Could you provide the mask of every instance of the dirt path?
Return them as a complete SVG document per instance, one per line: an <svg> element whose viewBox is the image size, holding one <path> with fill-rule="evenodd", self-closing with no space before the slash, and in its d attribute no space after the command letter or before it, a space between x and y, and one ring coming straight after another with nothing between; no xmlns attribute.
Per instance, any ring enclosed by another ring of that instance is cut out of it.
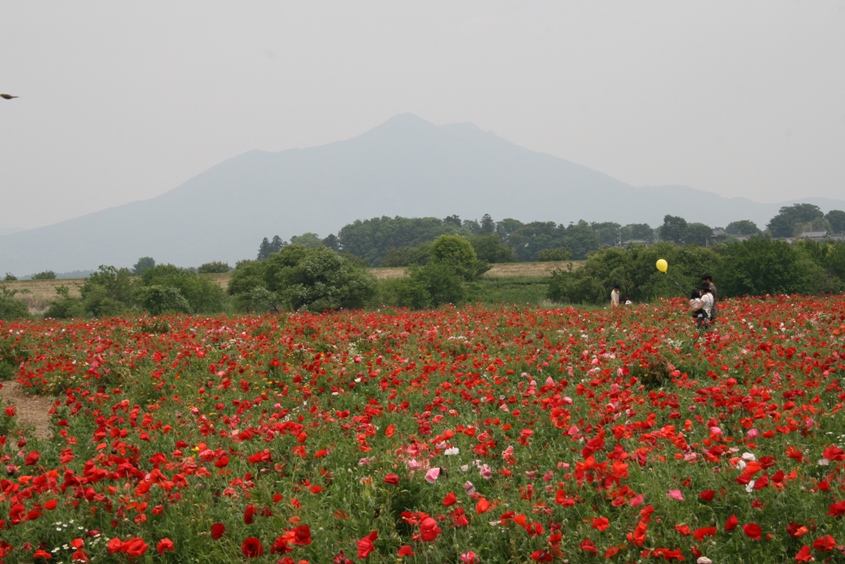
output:
<svg viewBox="0 0 845 564"><path fill-rule="evenodd" d="M2 381L0 385L0 397L3 401L3 409L14 405L19 424L34 426L35 436L42 439L50 436L50 409L57 398L45 396L37 396L26 394L22 386L17 381Z"/></svg>

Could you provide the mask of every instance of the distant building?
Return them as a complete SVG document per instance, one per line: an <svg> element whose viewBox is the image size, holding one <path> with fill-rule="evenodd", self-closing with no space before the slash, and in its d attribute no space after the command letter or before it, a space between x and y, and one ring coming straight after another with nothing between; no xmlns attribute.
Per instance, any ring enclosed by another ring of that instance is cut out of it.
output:
<svg viewBox="0 0 845 564"><path fill-rule="evenodd" d="M621 245L623 247L627 247L633 245L638 245L647 246L653 243L653 242L649 240L635 239L631 239L622 242Z"/></svg>
<svg viewBox="0 0 845 564"><path fill-rule="evenodd" d="M821 231L806 231L798 235L797 239L801 240L822 241L828 239L828 234L826 230Z"/></svg>

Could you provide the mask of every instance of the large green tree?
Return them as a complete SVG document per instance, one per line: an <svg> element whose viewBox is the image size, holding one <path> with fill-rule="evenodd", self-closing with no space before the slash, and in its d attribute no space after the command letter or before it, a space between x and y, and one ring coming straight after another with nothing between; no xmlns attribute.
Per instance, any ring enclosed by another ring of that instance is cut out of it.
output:
<svg viewBox="0 0 845 564"><path fill-rule="evenodd" d="M362 267L351 260L325 247L313 248L293 244L285 246L280 252L272 254L266 261L242 263L232 276L229 287L229 293L236 297L236 302L242 306L248 305L255 309L278 309L318 311L362 307L375 293L375 279Z"/></svg>
<svg viewBox="0 0 845 564"><path fill-rule="evenodd" d="M660 240L677 244L682 244L686 242L687 236L687 229L688 225L686 220L682 217L669 215L664 215L664 221L661 227L658 228Z"/></svg>
<svg viewBox="0 0 845 564"><path fill-rule="evenodd" d="M830 227L831 232L835 234L845 234L845 211L839 210L831 210L824 216Z"/></svg>
<svg viewBox="0 0 845 564"><path fill-rule="evenodd" d="M819 207L813 204L805 203L800 203L789 206L785 206L781 207L778 214L767 223L767 228L771 236L781 238L792 237L799 234L802 231L811 230L826 229L827 227L823 213Z"/></svg>
<svg viewBox="0 0 845 564"><path fill-rule="evenodd" d="M733 236L751 236L760 235L762 232L753 221L745 219L747 220L740 220L729 223L725 229L726 233Z"/></svg>

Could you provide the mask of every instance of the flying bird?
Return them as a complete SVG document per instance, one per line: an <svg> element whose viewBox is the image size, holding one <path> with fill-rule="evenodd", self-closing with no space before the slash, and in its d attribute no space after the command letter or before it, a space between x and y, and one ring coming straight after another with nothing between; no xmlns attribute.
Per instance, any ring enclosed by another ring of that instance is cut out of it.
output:
<svg viewBox="0 0 845 564"><path fill-rule="evenodd" d="M2 93L0 96L2 98L8 100L16 98L18 98L18 96L12 95L6 93Z"/></svg>

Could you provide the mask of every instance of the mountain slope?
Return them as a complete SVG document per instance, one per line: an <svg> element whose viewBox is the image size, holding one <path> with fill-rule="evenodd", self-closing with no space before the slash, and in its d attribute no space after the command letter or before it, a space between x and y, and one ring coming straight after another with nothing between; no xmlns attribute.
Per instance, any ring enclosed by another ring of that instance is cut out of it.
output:
<svg viewBox="0 0 845 564"><path fill-rule="evenodd" d="M523 148L468 124L437 126L407 113L396 117L355 138L312 148L275 152L251 151L218 164L159 197L112 208L42 228L0 236L0 271L21 275L48 269L59 271L96 268L99 264L129 266L143 255L182 266L194 266L213 260L234 261L254 257L261 239L278 234L284 239L310 231L325 236L353 221L385 215L478 218L487 212L496 220L510 217L524 221L552 221L565 224L579 220L660 225L666 213L722 227L733 220L751 219L763 226L783 204L761 204L740 198L728 199L686 187L637 188L569 161ZM845 210L845 201L829 206Z"/></svg>

